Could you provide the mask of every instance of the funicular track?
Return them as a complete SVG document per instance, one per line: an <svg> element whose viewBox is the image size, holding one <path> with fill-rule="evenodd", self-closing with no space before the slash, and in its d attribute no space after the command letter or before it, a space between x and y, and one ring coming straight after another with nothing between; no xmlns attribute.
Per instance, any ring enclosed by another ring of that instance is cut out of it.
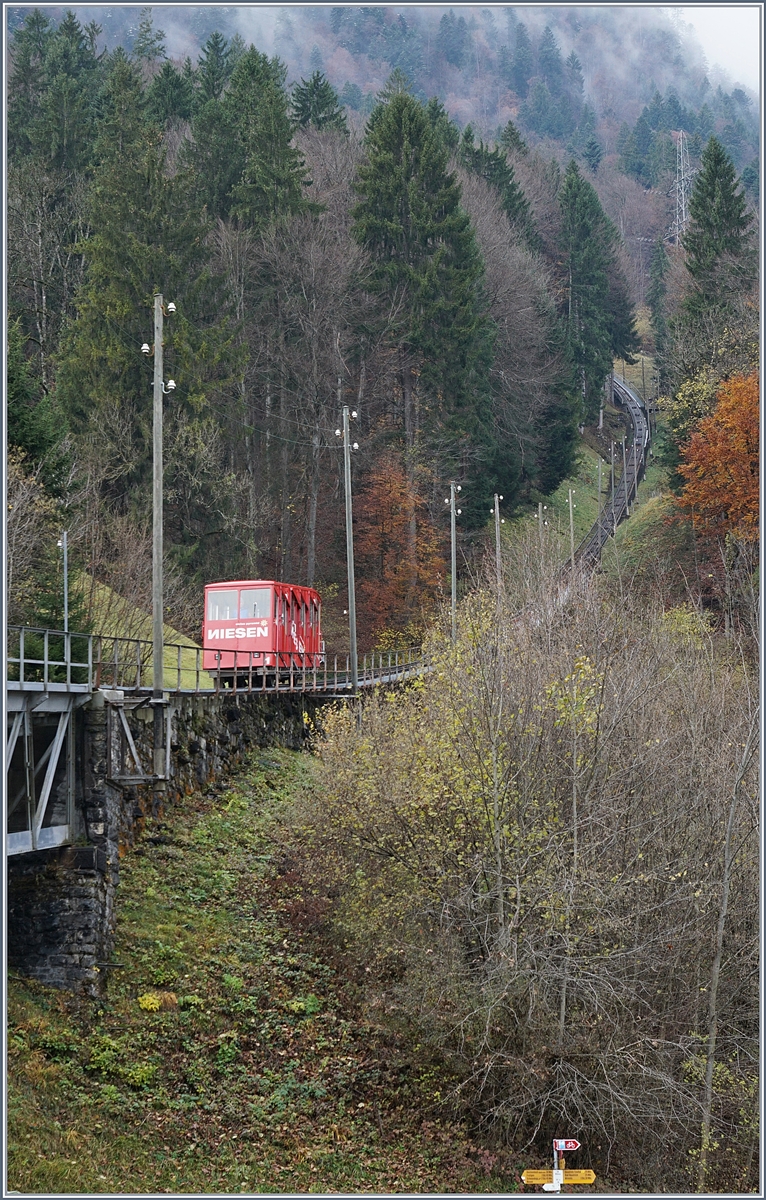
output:
<svg viewBox="0 0 766 1200"><path fill-rule="evenodd" d="M650 433L645 407L634 391L624 383L614 380L615 400L627 411L633 426L633 439L626 455L625 471L614 487L598 519L575 551L575 564L585 568L593 568L599 563L602 550L609 537L613 536L619 524L628 516L631 502L635 499L639 482L645 470Z"/></svg>

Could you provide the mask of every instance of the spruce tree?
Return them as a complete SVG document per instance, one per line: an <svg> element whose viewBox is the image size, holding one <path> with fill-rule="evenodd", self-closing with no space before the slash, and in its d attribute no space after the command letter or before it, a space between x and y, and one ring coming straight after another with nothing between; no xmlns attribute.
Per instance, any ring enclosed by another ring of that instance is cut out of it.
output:
<svg viewBox="0 0 766 1200"><path fill-rule="evenodd" d="M311 125L317 129L331 128L348 135L347 121L337 94L329 81L320 71L315 71L308 81L302 79L294 85L292 95L292 112L294 119L299 127Z"/></svg>
<svg viewBox="0 0 766 1200"><path fill-rule="evenodd" d="M516 40L511 62L511 84L515 92L523 99L527 97L529 80L533 73L534 63L532 48L526 27L523 23L519 23L516 28L515 35Z"/></svg>
<svg viewBox="0 0 766 1200"><path fill-rule="evenodd" d="M603 154L600 144L594 134L591 134L586 143L583 150L583 158L589 169L595 174L601 161Z"/></svg>
<svg viewBox="0 0 766 1200"><path fill-rule="evenodd" d="M56 169L77 170L85 166L90 152L94 115L94 101L100 78L99 63L94 55L89 41L74 14L68 11L58 28L47 43L43 65L43 84L36 116L29 124L28 133L31 146Z"/></svg>
<svg viewBox="0 0 766 1200"><path fill-rule="evenodd" d="M604 213L594 189L581 175L576 163L571 160L562 183L559 199L562 216L561 248L563 252L565 316L569 354L575 367L582 396L584 420L592 420L598 412L602 384L617 355L633 362L632 353L637 347L633 313L627 287L616 258L617 232Z"/></svg>
<svg viewBox="0 0 766 1200"><path fill-rule="evenodd" d="M173 118L187 120L191 118L194 100L194 94L189 74L179 72L171 62L165 61L161 69L153 79L147 93L148 110L160 123L164 124Z"/></svg>
<svg viewBox="0 0 766 1200"><path fill-rule="evenodd" d="M551 94L555 96L561 92L564 81L564 67L561 55L550 27L546 26L542 36L538 52L538 61L540 73L546 83Z"/></svg>
<svg viewBox="0 0 766 1200"><path fill-rule="evenodd" d="M244 156L244 168L240 179L232 189L232 211L243 223L259 229L265 228L270 222L301 212L316 210L303 192L310 182L305 175L303 159L292 141L293 126L289 113L289 100L284 87L286 68L275 58L269 59L252 46L242 57L233 75L224 102L230 125L234 128Z"/></svg>
<svg viewBox="0 0 766 1200"><path fill-rule="evenodd" d="M535 228L529 203L515 177L515 173L504 152L498 148L491 149L481 141L476 145L472 127L468 125L464 130L460 145L459 160L468 170L486 180L499 194L505 211L513 228L519 230L530 248L539 250L541 246L539 236Z"/></svg>
<svg viewBox="0 0 766 1200"><path fill-rule="evenodd" d="M662 236L659 236L653 250L650 266L650 281L646 296L650 314L650 321L655 343L655 355L661 364L667 336L667 326L665 312L665 298L667 290L665 278L670 266Z"/></svg>
<svg viewBox="0 0 766 1200"><path fill-rule="evenodd" d="M176 315L165 324L165 372L176 380L177 390L166 402L166 528L170 553L183 555L191 570L202 567L202 557L219 545L204 541L226 511L225 472L206 447L214 444L219 414L233 395L232 378L238 369L227 326L227 302L221 282L211 273L208 228L190 200L184 171L170 177L165 170L158 128L147 119L138 70L121 50L113 55L102 101L103 115L95 148L97 161L88 204L89 235L77 247L86 263L86 277L77 297L77 319L70 324L60 349L57 394L76 437L100 441L107 468L102 500L141 520L151 504L152 361L141 353L141 343L152 341L154 292L160 291L177 305ZM184 460L174 448L174 432L183 429Z"/></svg>
<svg viewBox="0 0 766 1200"><path fill-rule="evenodd" d="M165 44L165 35L163 31L154 29L151 6L141 10L138 32L132 46L132 56L140 62L144 61L151 65L158 59L166 59Z"/></svg>
<svg viewBox="0 0 766 1200"><path fill-rule="evenodd" d="M49 45L54 35L54 28L48 15L36 9L27 15L23 25L14 32L10 50L12 67L9 90L7 117L8 154L11 159L27 154L32 150L31 131L34 123L40 112L40 105L47 85L45 63Z"/></svg>
<svg viewBox="0 0 766 1200"><path fill-rule="evenodd" d="M753 285L757 276L757 264L752 233L752 216L748 213L746 199L738 183L733 163L716 137L711 137L702 155L701 169L695 180L690 205L690 221L682 240L686 256L686 267L693 280L693 287L684 303L690 314L699 315L709 308L722 306L733 296Z"/></svg>
<svg viewBox="0 0 766 1200"><path fill-rule="evenodd" d="M357 188L361 198L353 213L355 238L369 250L374 262L373 288L390 303L396 298L397 316L387 332L397 351L404 404L405 436L410 451L421 433L426 437L446 434L455 445L484 450L485 462L493 452L488 387L493 331L484 311L482 295L483 266L469 218L461 208L459 185L448 169L448 152L424 109L413 97L401 91L372 112L365 141L366 159L360 167ZM482 480L491 489L495 469ZM418 412L429 416L421 430Z"/></svg>
<svg viewBox="0 0 766 1200"><path fill-rule="evenodd" d="M202 48L198 63L199 95L200 103L220 100L231 72L230 61L230 52L224 36L216 30L207 40Z"/></svg>

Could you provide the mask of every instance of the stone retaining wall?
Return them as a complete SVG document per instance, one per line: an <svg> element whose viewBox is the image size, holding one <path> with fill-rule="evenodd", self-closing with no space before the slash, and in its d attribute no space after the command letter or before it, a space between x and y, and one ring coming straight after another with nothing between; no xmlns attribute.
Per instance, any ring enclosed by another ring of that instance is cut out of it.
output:
<svg viewBox="0 0 766 1200"><path fill-rule="evenodd" d="M168 806L182 805L185 797L214 779L221 780L243 759L250 748L276 745L296 750L304 747L308 729L306 718L315 719L316 703L296 695L184 696L171 700L171 778L162 792L144 785L121 787L108 781L109 765L118 759L108 753L108 708L115 695L98 692L79 715L76 742L76 804L75 827L77 845L11 857L8 861L7 933L9 967L54 986L97 994L107 973L113 946L115 892L119 883L119 853L141 835L147 817L159 817ZM134 741L145 770L152 759L152 710L148 707L125 711ZM118 721L111 721L113 739L117 737Z"/></svg>

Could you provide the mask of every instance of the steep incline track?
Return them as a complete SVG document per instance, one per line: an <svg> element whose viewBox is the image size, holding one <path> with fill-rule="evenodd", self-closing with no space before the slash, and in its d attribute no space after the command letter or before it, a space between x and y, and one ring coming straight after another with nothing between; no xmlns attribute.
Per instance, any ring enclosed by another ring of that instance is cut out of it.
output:
<svg viewBox="0 0 766 1200"><path fill-rule="evenodd" d="M599 518L575 551L575 562L583 566L594 566L599 562L602 550L608 538L613 535L617 527L627 515L630 503L635 498L639 481L645 469L650 433L644 404L633 390L625 384L614 380L615 400L629 413L633 426L633 441L627 452L626 469L623 476L616 484Z"/></svg>

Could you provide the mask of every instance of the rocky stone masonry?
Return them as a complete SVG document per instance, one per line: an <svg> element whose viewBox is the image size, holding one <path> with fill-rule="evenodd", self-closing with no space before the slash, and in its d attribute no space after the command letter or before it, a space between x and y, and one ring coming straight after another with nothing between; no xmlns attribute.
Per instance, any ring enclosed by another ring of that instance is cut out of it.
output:
<svg viewBox="0 0 766 1200"><path fill-rule="evenodd" d="M172 698L171 778L162 794L147 786L118 786L108 781L107 706L115 697L97 691L89 705L78 714L76 749L75 845L8 859L7 932L9 968L57 987L97 995L107 977L113 945L115 895L119 878L119 853L141 835L148 817L156 818L213 779L222 780L241 761L250 747L276 745L296 750L305 746L308 729L306 717L314 721L317 704L299 696L229 696L218 694ZM152 710L148 707L125 712L144 769L152 762Z"/></svg>

